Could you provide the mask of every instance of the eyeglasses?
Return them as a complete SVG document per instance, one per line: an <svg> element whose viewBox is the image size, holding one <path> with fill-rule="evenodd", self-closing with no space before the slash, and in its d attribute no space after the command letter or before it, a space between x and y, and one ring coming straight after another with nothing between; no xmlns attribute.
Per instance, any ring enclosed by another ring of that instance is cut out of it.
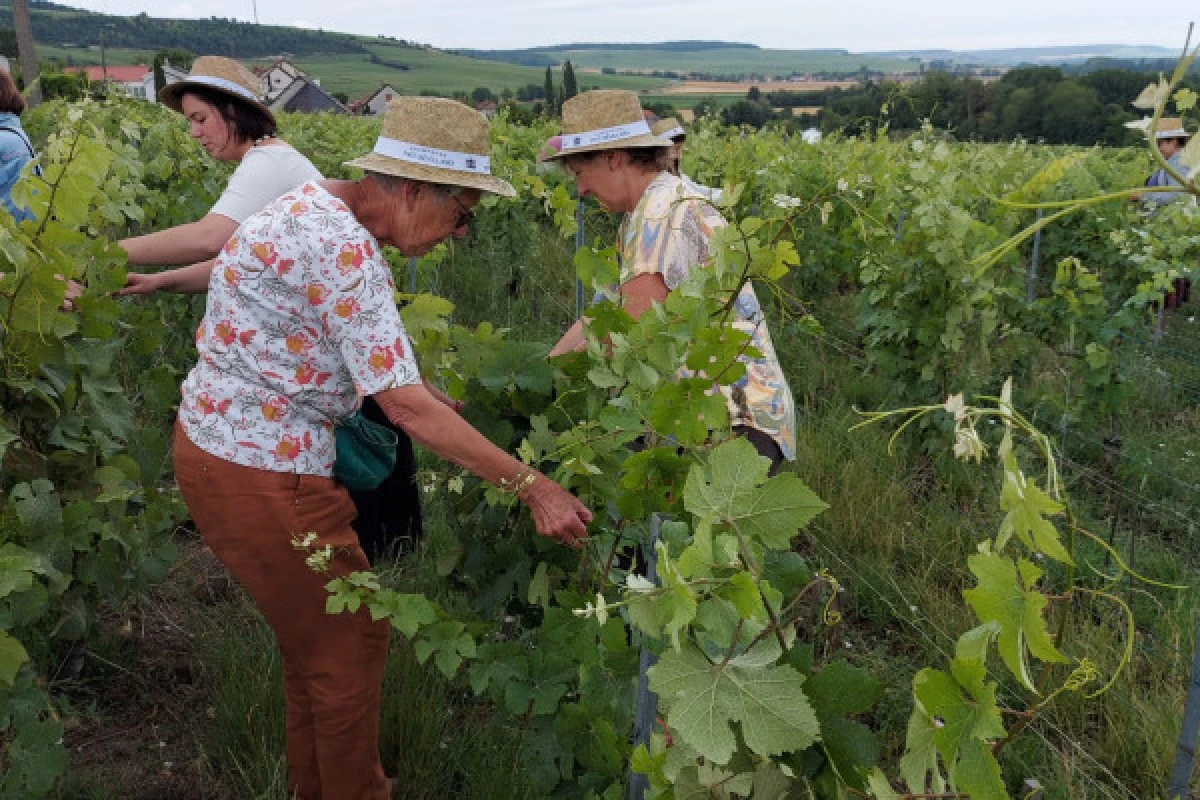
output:
<svg viewBox="0 0 1200 800"><path fill-rule="evenodd" d="M475 215L474 210L466 207L459 199L457 195L450 195L458 207L459 211L455 226L455 230L469 225L474 221Z"/></svg>

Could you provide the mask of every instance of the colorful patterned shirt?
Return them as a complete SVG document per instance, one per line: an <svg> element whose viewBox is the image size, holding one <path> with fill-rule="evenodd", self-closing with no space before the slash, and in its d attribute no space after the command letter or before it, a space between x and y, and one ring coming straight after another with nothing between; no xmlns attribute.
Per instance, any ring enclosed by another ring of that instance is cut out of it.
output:
<svg viewBox="0 0 1200 800"><path fill-rule="evenodd" d="M668 289L675 289L681 284L690 269L709 260L708 240L714 230L727 224L726 220L690 182L663 172L648 187L635 210L623 219L619 235L622 284L640 274L661 274ZM795 414L793 397L777 357L767 325L753 287L747 283L737 299L733 326L751 336L751 345L764 355L760 358L742 358L747 367L746 374L731 386L723 387L732 424L755 428L773 437L787 460L795 460Z"/></svg>
<svg viewBox="0 0 1200 800"><path fill-rule="evenodd" d="M307 182L246 219L219 254L210 281L206 314L195 336L200 359L184 382L179 418L189 439L205 451L238 464L271 471L331 476L334 457L334 423L357 409L361 397L420 381L413 351L396 308L391 274L377 242L342 202L314 182Z"/></svg>

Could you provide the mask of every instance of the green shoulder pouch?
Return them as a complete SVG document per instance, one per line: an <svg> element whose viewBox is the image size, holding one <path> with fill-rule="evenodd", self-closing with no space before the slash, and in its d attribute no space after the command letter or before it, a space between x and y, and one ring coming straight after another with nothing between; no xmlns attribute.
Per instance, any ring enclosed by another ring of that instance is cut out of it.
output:
<svg viewBox="0 0 1200 800"><path fill-rule="evenodd" d="M335 459L333 469L334 477L349 489L360 491L375 489L391 474L396 465L398 440L396 433L388 428L365 418L361 412L356 412L338 423L335 428Z"/></svg>

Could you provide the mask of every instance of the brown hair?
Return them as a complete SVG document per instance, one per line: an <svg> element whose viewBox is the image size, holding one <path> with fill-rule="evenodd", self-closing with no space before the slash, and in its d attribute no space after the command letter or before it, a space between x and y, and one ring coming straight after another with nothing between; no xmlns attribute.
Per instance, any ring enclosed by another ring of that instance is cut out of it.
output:
<svg viewBox="0 0 1200 800"><path fill-rule="evenodd" d="M5 70L0 70L0 112L9 112L20 115L25 108L25 101L10 75Z"/></svg>
<svg viewBox="0 0 1200 800"><path fill-rule="evenodd" d="M275 136L277 129L275 122L265 113L251 104L237 100L227 93L201 86L189 85L181 94L185 96L190 94L216 110L231 128L233 137L239 142L252 141Z"/></svg>

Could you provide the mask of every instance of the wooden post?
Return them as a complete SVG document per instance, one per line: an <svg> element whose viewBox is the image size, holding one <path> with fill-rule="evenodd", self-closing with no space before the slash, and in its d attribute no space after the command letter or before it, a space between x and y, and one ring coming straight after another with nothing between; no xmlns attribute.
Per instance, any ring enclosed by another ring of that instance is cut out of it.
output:
<svg viewBox="0 0 1200 800"><path fill-rule="evenodd" d="M12 0L13 23L17 40L18 54L25 85L27 106L32 107L40 103L42 94L39 80L38 64L27 0Z"/></svg>

